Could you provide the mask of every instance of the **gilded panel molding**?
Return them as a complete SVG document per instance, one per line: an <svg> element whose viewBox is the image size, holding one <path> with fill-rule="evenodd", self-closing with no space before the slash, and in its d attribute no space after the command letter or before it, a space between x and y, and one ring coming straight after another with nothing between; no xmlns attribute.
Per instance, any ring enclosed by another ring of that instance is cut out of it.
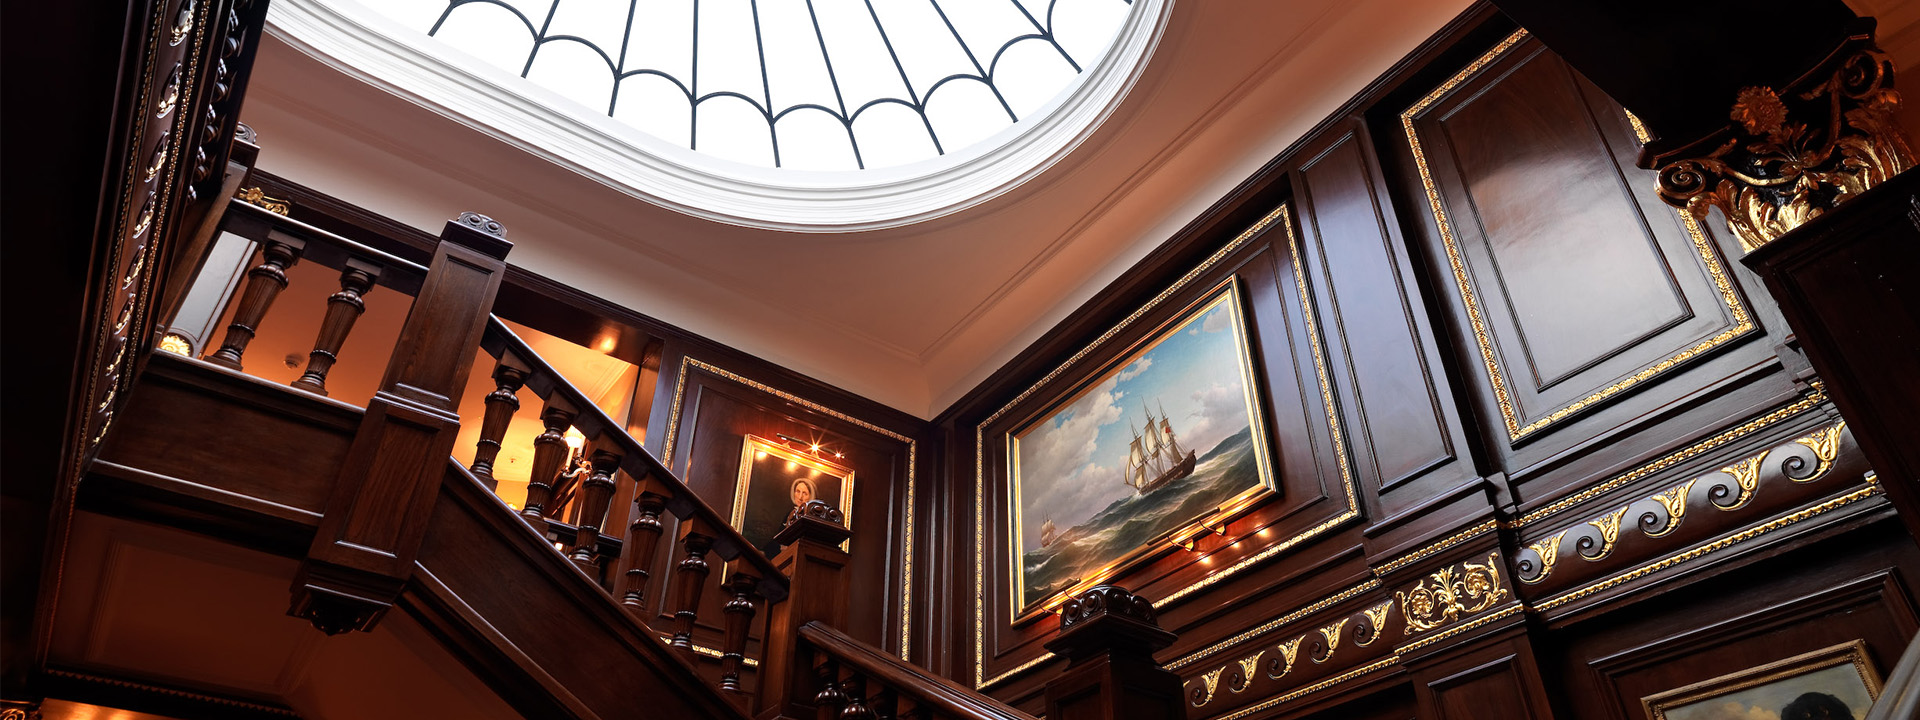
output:
<svg viewBox="0 0 1920 720"><path fill-rule="evenodd" d="M1510 440L1518 440L1587 409L1634 386L1757 329L1757 327L1712 244L1691 214L1679 212L1680 219L1732 322L1725 330L1579 399L1550 410L1536 420L1523 424L1507 379L1498 362L1491 335L1460 246L1415 125L1417 118L1530 36L1526 29L1519 29L1401 113L1400 119L1451 269ZM1626 115L1642 142L1648 141L1644 129L1630 113Z"/></svg>
<svg viewBox="0 0 1920 720"><path fill-rule="evenodd" d="M663 446L663 464L671 469L690 369L696 369L772 396L907 445L908 452L906 474L904 526L902 549L901 580L901 613L899 657L910 661L915 538L917 452L917 441L911 438L786 391L762 383L709 363L683 355L671 403L667 430Z"/></svg>
<svg viewBox="0 0 1920 720"><path fill-rule="evenodd" d="M1380 564L1375 569L1376 574L1383 576L1450 548L1468 540L1493 531L1499 526L1497 520L1488 520L1456 533L1432 544Z"/></svg>
<svg viewBox="0 0 1920 720"><path fill-rule="evenodd" d="M988 679L985 674L986 484L988 480L985 458L986 430L1025 400L1072 369L1141 318L1181 291L1276 223L1284 229L1318 381L1347 507L1332 517L1291 536L1277 540L1258 551L1154 601L1155 608L1164 607L1272 557L1318 537L1360 516L1358 493L1319 334L1317 312L1306 282L1289 204L1282 203L1186 273L975 426L974 539L974 667L975 690L991 687L1053 658L1048 652Z"/></svg>
<svg viewBox="0 0 1920 720"><path fill-rule="evenodd" d="M1572 553L1584 561L1597 562L1609 556L1619 538L1623 521L1635 507L1647 508L1636 516L1636 525L1647 538L1663 538L1678 529L1686 515L1695 487L1705 481L1704 501L1722 512L1744 509L1759 492L1761 475L1768 457L1796 446L1804 446L1813 453L1817 462L1809 468L1801 455L1788 453L1779 463L1779 474L1794 483L1807 483L1825 476L1832 468L1846 423L1842 420L1819 428L1805 435L1748 456L1721 469L1679 483L1530 544L1519 553L1515 563L1516 577L1524 584L1533 585L1545 581L1556 568L1565 535L1577 534Z"/></svg>
<svg viewBox="0 0 1920 720"><path fill-rule="evenodd" d="M1399 655L1390 656L1347 672L1287 693L1221 717L1219 720L1239 720L1287 702L1307 696L1400 663Z"/></svg>

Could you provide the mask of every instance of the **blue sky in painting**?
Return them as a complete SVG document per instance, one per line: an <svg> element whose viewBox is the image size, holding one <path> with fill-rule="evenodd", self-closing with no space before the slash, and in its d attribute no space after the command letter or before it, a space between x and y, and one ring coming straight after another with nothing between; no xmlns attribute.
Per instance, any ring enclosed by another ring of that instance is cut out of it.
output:
<svg viewBox="0 0 1920 720"><path fill-rule="evenodd" d="M1183 448L1204 455L1218 443L1250 426L1243 379L1232 324L1231 293L1227 299L1177 328L1150 350L1102 377L1092 388L1022 435L1018 447L1021 476L1021 553L1039 548L1040 527L1049 517L1063 531L1089 519L1108 505L1134 493L1123 481L1123 470L1134 433L1145 423L1147 407L1160 416L1163 407Z"/></svg>

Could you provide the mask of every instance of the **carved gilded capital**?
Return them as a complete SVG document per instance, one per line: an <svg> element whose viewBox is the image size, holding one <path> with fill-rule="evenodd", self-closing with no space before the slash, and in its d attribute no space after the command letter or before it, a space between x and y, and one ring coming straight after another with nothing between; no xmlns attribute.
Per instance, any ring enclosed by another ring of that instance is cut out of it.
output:
<svg viewBox="0 0 1920 720"><path fill-rule="evenodd" d="M1702 219L1713 206L1719 208L1746 250L1751 251L1913 166L1913 152L1895 117L1901 98L1893 88L1894 68L1867 33L1852 38L1812 72L1778 90L1761 86L1742 89L1733 103L1727 127L1703 139L1653 159L1661 199Z"/></svg>

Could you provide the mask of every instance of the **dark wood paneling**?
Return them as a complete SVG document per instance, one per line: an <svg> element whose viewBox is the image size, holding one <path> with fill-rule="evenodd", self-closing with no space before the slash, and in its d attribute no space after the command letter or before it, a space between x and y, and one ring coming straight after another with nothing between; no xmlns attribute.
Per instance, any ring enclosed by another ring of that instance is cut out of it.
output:
<svg viewBox="0 0 1920 720"><path fill-rule="evenodd" d="M1499 413L1512 440L1539 434L1558 422L1644 390L1653 377L1734 342L1755 327L1746 301L1733 292L1724 261L1670 209L1651 197L1651 175L1631 166L1630 155L1638 147L1625 113L1534 40L1522 40L1428 105L1413 111L1411 130L1417 137L1415 168L1421 168L1439 240L1430 252L1448 262L1454 292L1471 293L1470 340L1496 371L1494 396L1482 404ZM1683 383L1662 389L1668 395L1696 389Z"/></svg>
<svg viewBox="0 0 1920 720"><path fill-rule="evenodd" d="M1565 717L1576 720L1642 718L1642 697L1853 640L1865 640L1878 673L1888 672L1920 625L1907 579L1920 571L1920 551L1885 514L1873 527L1780 554L1736 571L1669 593L1647 595L1609 615L1569 628L1562 639L1564 649L1554 663L1566 693Z"/></svg>
<svg viewBox="0 0 1920 720"><path fill-rule="evenodd" d="M671 418L661 434L673 447L662 459L700 497L724 517L731 517L744 439L749 434L775 440L778 434L807 439L820 438L824 447L845 451L845 457L832 460L854 470L855 486L851 510L850 577L852 587L849 624L841 629L858 639L897 653L901 646L902 605L909 551L908 486L911 463L917 460L917 447L902 433L862 426L862 421L821 404L821 410L796 403L736 379L683 362L686 357L669 349L662 374L675 384L656 398L656 416ZM714 573L703 596L700 623L709 632L699 644L718 648L723 593L717 589L720 573ZM663 566L654 573L649 598L670 598L666 585L673 581ZM924 552L925 542L911 543L914 553ZM755 627L751 634L757 645L762 628Z"/></svg>
<svg viewBox="0 0 1920 720"><path fill-rule="evenodd" d="M1523 720L1550 719L1554 717L1546 690L1534 661L1533 652L1525 635L1511 635L1506 638L1458 653L1438 663L1412 671L1423 720Z"/></svg>
<svg viewBox="0 0 1920 720"><path fill-rule="evenodd" d="M1315 268L1321 275L1321 305L1326 309L1328 344L1344 361L1332 363L1353 422L1355 453L1368 459L1359 470L1369 485L1384 491L1455 459L1455 436L1458 426L1445 376L1434 371L1432 335L1417 290L1406 281L1406 252L1365 139L1355 126L1350 127L1300 165L1295 189L1302 233ZM1456 482L1461 472L1447 473Z"/></svg>

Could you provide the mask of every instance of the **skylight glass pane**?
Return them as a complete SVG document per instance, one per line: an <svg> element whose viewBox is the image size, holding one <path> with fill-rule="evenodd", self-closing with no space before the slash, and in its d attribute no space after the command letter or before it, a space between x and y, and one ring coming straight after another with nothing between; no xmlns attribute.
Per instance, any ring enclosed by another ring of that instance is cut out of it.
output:
<svg viewBox="0 0 1920 720"><path fill-rule="evenodd" d="M698 46L695 89L696 96L704 98L719 93L736 93L763 107L767 101L761 70L758 36L749 0L704 0L698 4Z"/></svg>
<svg viewBox="0 0 1920 720"><path fill-rule="evenodd" d="M928 119L942 143L949 150L968 147L1012 125L1012 119L985 83L974 79L959 79L942 84L929 99L926 110Z"/></svg>
<svg viewBox="0 0 1920 720"><path fill-rule="evenodd" d="M821 110L808 108L795 111L779 121L776 126L782 168L790 169L828 171L844 171L857 170L858 166L847 129L839 119Z"/></svg>
<svg viewBox="0 0 1920 720"><path fill-rule="evenodd" d="M623 36L627 25L630 0L565 0L557 5L545 37L572 36L582 38L607 56L605 64L616 68L619 61Z"/></svg>
<svg viewBox="0 0 1920 720"><path fill-rule="evenodd" d="M503 6L487 3L471 3L454 8L447 16L434 36L453 47L516 76L521 74L534 44L534 36L518 16Z"/></svg>
<svg viewBox="0 0 1920 720"><path fill-rule="evenodd" d="M777 114L797 106L813 104L844 114L835 92L831 74L813 26L806 0L758 0L767 64L767 71L771 89L771 109Z"/></svg>
<svg viewBox="0 0 1920 720"><path fill-rule="evenodd" d="M695 122L694 149L729 160L764 167L775 167L771 127L757 107L746 100L733 96L717 96L705 100L696 105Z"/></svg>
<svg viewBox="0 0 1920 720"><path fill-rule="evenodd" d="M956 75L978 75L958 41L929 2L922 0L885 0L871 4L881 21L905 70L913 90L924 103L928 91L941 79Z"/></svg>
<svg viewBox="0 0 1920 720"><path fill-rule="evenodd" d="M867 169L897 166L937 157L935 147L919 114L909 107L896 103L881 103L868 108L854 123L853 129L862 159Z"/></svg>
<svg viewBox="0 0 1920 720"><path fill-rule="evenodd" d="M904 85L895 61L863 0L812 0L844 101L849 112L858 112L858 108L876 100L894 98L911 101L915 99Z"/></svg>
<svg viewBox="0 0 1920 720"><path fill-rule="evenodd" d="M1055 38L1070 56L1085 63L1104 54L1127 17L1129 6L1112 0L1053 0L1056 4L1053 11Z"/></svg>
<svg viewBox="0 0 1920 720"><path fill-rule="evenodd" d="M539 49L526 77L536 84L551 90L596 113L608 113L612 93L613 77L611 68L596 50L584 43L569 39L557 39L546 42Z"/></svg>
<svg viewBox="0 0 1920 720"><path fill-rule="evenodd" d="M1010 0L935 0L957 30L977 61L990 73L994 72L993 62L1005 44L1019 36L1037 32Z"/></svg>
<svg viewBox="0 0 1920 720"><path fill-rule="evenodd" d="M619 95L613 113L614 118L650 135L683 148L690 148L692 123L691 106L684 91L669 79L649 73L630 76L621 82Z"/></svg>
<svg viewBox="0 0 1920 720"><path fill-rule="evenodd" d="M675 78L682 84L691 87L693 49L692 45L694 20L693 0L637 0L631 27L623 72L654 70Z"/></svg>
<svg viewBox="0 0 1920 720"><path fill-rule="evenodd" d="M360 4L567 99L565 112L606 115L671 144L756 166L817 170L857 170L908 164L963 150L1046 108L1104 55L1139 0L318 0L330 4Z"/></svg>
<svg viewBox="0 0 1920 720"><path fill-rule="evenodd" d="M1026 118L1054 98L1076 73L1056 48L1049 42L1035 37L1017 42L1002 56L995 74L995 83L1018 117Z"/></svg>

